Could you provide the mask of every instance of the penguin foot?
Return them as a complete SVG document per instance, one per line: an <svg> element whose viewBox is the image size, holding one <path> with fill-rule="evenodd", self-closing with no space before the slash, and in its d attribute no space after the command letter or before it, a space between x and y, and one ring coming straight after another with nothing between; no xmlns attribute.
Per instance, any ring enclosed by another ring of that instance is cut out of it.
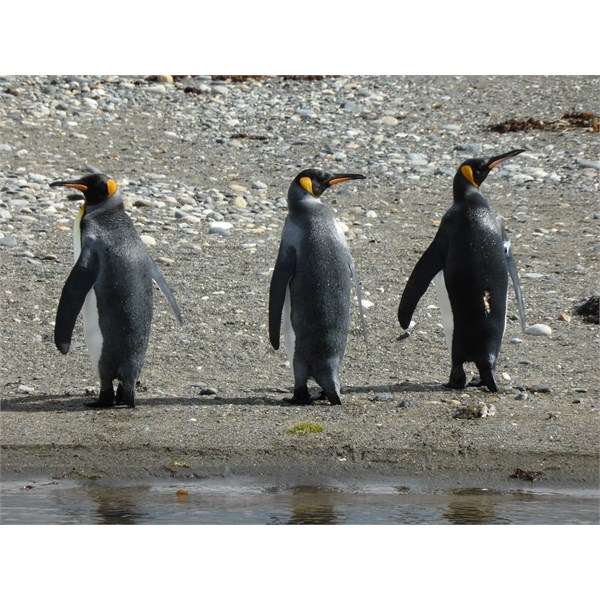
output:
<svg viewBox="0 0 600 600"><path fill-rule="evenodd" d="M339 396L336 392L330 392L328 395L322 388L319 393L311 398L314 400L328 400L331 405L341 405L341 400Z"/></svg>
<svg viewBox="0 0 600 600"><path fill-rule="evenodd" d="M497 392L498 390L496 382L493 379L488 381L487 383L480 378L475 377L467 384L469 388L470 387L487 387L490 392Z"/></svg>
<svg viewBox="0 0 600 600"><path fill-rule="evenodd" d="M120 406L126 406L130 408L135 408L135 404L134 395L130 392L126 394L123 393L123 387L120 383L117 388L116 394L115 405Z"/></svg>
<svg viewBox="0 0 600 600"><path fill-rule="evenodd" d="M298 405L308 405L312 404L313 400L310 396L308 392L308 388L305 386L300 388L296 388L294 391L293 397L289 399L286 399L286 402L291 404Z"/></svg>
<svg viewBox="0 0 600 600"><path fill-rule="evenodd" d="M336 394L335 396L332 396L328 398L331 405L341 405L342 403L340 398L339 395Z"/></svg>
<svg viewBox="0 0 600 600"><path fill-rule="evenodd" d="M462 384L450 380L450 381L442 385L445 387L451 389L463 389L467 386L464 384L460 385Z"/></svg>
<svg viewBox="0 0 600 600"><path fill-rule="evenodd" d="M90 402L85 403L86 406L92 408L114 408L115 404L114 398L110 399L105 399L99 398L98 400Z"/></svg>
<svg viewBox="0 0 600 600"><path fill-rule="evenodd" d="M135 403L133 399L129 399L131 400L125 400L117 401L115 402L115 406L123 406L131 408L135 408Z"/></svg>
<svg viewBox="0 0 600 600"><path fill-rule="evenodd" d="M498 387L496 381L493 379L486 381L480 380L482 381L478 384L479 386L480 387L487 387L488 391L494 393L498 392Z"/></svg>
<svg viewBox="0 0 600 600"><path fill-rule="evenodd" d="M310 405L314 402L313 401L310 397L306 398L297 398L296 396L292 396L294 397L287 399L284 401L286 404L299 405Z"/></svg>
<svg viewBox="0 0 600 600"><path fill-rule="evenodd" d="M491 367L487 365L478 365L477 364L480 376L478 385L479 387L486 386L490 392L498 392L498 387L495 375L495 368Z"/></svg>
<svg viewBox="0 0 600 600"><path fill-rule="evenodd" d="M447 384L444 384L445 387L453 389L464 389L466 386L466 375L461 365L459 366L455 366L452 368L449 380Z"/></svg>
<svg viewBox="0 0 600 600"><path fill-rule="evenodd" d="M98 399L94 401L86 403L86 406L93 408L110 408L114 407L115 403L115 395L114 390L111 383L110 386L104 389L101 389Z"/></svg>

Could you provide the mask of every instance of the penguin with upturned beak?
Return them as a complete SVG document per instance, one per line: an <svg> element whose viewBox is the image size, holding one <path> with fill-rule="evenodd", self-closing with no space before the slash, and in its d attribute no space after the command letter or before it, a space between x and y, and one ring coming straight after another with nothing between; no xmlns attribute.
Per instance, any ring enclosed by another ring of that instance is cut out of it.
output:
<svg viewBox="0 0 600 600"><path fill-rule="evenodd" d="M518 149L487 159L470 159L462 163L453 180L453 204L443 217L435 237L414 268L404 289L398 309L398 319L403 329L408 329L415 307L431 282L435 278L443 325L452 363L448 388L464 388L466 384L464 362L475 362L481 379L475 384L486 386L490 391L497 392L496 367L506 323L508 276L512 279L517 301L522 331L525 332L525 312L516 264L502 220L489 205L480 191L480 186L492 169L525 150Z"/></svg>

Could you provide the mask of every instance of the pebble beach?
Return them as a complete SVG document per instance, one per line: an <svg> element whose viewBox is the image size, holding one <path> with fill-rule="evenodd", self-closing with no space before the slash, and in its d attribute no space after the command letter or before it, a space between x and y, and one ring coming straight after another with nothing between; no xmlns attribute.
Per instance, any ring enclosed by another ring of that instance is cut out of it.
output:
<svg viewBox="0 0 600 600"><path fill-rule="evenodd" d="M271 76L0 76L0 382L3 479L28 477L120 478L258 475L303 481L421 474L446 480L545 483L591 486L598 485L599 375L600 332L597 319L581 316L576 309L599 294L600 138L597 127L600 78L580 76ZM163 298L156 292L153 330L134 410L90 411L83 403L98 392L78 322L69 354L62 357L53 344L54 319L61 290L72 265L71 228L79 206L49 182L81 176L93 169L113 176L125 197L127 211L172 288L185 320L179 328ZM516 148L526 151L491 173L481 191L505 222L519 270L529 330L520 332L515 296L509 291L508 322L499 363L500 392L445 389L450 366L433 285L421 300L410 337L403 337L395 315L403 286L451 203L452 179L460 163L471 156L488 157ZM317 402L304 408L287 404L293 380L284 352L271 350L267 332L268 288L287 211L286 192L297 172L310 167L365 174L366 179L329 190L322 198L342 225L361 280L369 337L368 348L362 339L356 301L342 376L342 407ZM321 431L299 434L293 428L303 423L317 423ZM493 127L512 122L504 133Z"/></svg>

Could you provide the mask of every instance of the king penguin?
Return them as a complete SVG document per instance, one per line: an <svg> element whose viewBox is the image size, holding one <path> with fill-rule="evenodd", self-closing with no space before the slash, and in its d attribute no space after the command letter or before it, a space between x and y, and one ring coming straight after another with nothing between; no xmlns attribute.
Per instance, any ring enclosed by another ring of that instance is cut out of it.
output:
<svg viewBox="0 0 600 600"><path fill-rule="evenodd" d="M288 214L284 225L279 251L270 286L269 307L269 335L271 344L276 351L279 347L282 316L287 354L294 373L294 392L291 402L295 404L309 404L311 400L306 386L310 377L315 380L330 403L336 405L341 404L339 374L346 347L349 327L351 276L354 280L364 334L366 341L359 283L344 234L337 224L331 209L320 201L321 194L330 187L342 182L366 178L360 174L343 174L331 175L316 169L307 169L299 173L291 183L287 196Z"/></svg>
<svg viewBox="0 0 600 600"><path fill-rule="evenodd" d="M87 405L96 408L105 408L117 405L135 407L135 385L143 365L149 339L153 308L152 295L152 281L156 282L181 325L182 318L173 294L156 264L147 253L146 248L123 205L123 198L114 180L106 175L94 172L77 180L52 182L51 187L65 186L83 192L84 202L75 221L73 232L74 265L63 288L57 311L55 326L55 344L64 355L68 352L75 323L79 312L83 313L84 336L92 364L100 381L100 397ZM113 380L119 381L115 396ZM72 199L82 199L78 194Z"/></svg>
<svg viewBox="0 0 600 600"><path fill-rule="evenodd" d="M475 385L485 385L490 391L497 392L496 367L506 323L508 274L512 280L518 306L521 328L525 332L525 312L516 265L502 220L488 204L479 188L492 169L525 150L517 149L489 159L471 159L462 163L453 179L453 204L443 217L433 241L418 261L404 289L398 309L398 318L401 326L407 330L417 303L435 277L445 336L451 355L451 372L447 387L459 389L466 386L466 376L463 366L464 362L474 362L481 376Z"/></svg>

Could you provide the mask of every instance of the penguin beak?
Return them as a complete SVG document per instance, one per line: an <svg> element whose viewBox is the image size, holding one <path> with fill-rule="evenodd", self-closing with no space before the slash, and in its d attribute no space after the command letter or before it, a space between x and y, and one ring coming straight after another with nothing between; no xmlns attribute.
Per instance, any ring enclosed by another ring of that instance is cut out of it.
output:
<svg viewBox="0 0 600 600"><path fill-rule="evenodd" d="M339 183L351 180L363 179L367 178L361 174L337 174L332 176L328 179L326 183L327 187L330 187Z"/></svg>
<svg viewBox="0 0 600 600"><path fill-rule="evenodd" d="M88 190L88 186L82 184L78 181L58 181L50 183L50 187L67 187L71 188L76 189L82 192L86 192ZM67 196L68 200L72 201L85 200L85 197L80 194L71 194Z"/></svg>
<svg viewBox="0 0 600 600"><path fill-rule="evenodd" d="M86 185L82 184L78 181L56 181L51 183L50 182L50 187L67 187L79 190L84 192L88 190L88 188Z"/></svg>
<svg viewBox="0 0 600 600"><path fill-rule="evenodd" d="M487 166L488 170L491 170L506 160L515 156L525 151L524 149L515 149L504 154L493 157L488 160Z"/></svg>

